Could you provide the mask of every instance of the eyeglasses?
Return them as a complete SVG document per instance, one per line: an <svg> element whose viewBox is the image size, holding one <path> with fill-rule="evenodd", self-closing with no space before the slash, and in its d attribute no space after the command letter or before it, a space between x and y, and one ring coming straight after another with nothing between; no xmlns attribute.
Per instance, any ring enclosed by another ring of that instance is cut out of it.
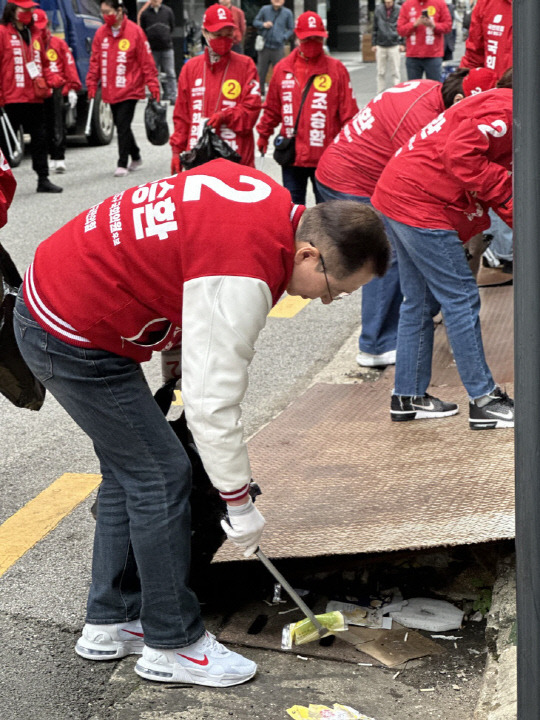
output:
<svg viewBox="0 0 540 720"><path fill-rule="evenodd" d="M352 293L345 292L341 292L334 296L331 290L328 278L326 266L324 259L319 249L319 255L328 291L328 293L332 301L337 301L342 299L350 295ZM316 249L317 249L313 242L310 241L310 245Z"/></svg>

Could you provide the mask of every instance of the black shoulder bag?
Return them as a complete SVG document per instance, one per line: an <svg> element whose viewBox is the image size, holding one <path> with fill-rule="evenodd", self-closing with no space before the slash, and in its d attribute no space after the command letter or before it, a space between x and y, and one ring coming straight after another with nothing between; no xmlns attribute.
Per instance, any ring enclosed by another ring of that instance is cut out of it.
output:
<svg viewBox="0 0 540 720"><path fill-rule="evenodd" d="M301 102L295 124L292 136L288 138L280 134L274 138L274 158L276 162L282 166L289 166L294 164L296 154L295 143L297 130L302 109L312 83L316 76L314 74L308 81L304 89Z"/></svg>

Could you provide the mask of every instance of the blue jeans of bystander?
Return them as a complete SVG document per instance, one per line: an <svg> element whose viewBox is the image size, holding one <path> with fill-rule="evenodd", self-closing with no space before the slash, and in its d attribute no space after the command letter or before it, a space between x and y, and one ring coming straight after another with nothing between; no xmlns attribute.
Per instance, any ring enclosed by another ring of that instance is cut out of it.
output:
<svg viewBox="0 0 540 720"><path fill-rule="evenodd" d="M36 376L90 438L99 459L103 478L100 488L92 567L92 579L87 606L87 622L93 624L109 624L126 622L140 617L147 646L155 648L179 648L193 643L205 633L197 598L187 586L190 556L190 507L191 467L185 452L153 398L140 365L132 360L101 350L71 346L57 339L42 329L29 313L21 294L17 299L14 317L15 333L22 355Z"/></svg>
<svg viewBox="0 0 540 720"><path fill-rule="evenodd" d="M447 333L461 379L472 401L492 392L496 386L485 359L479 318L480 302L478 287L467 262L463 246L456 232L444 229L426 229L412 227L387 218L388 225L394 237L404 301L401 306L398 333L394 394L406 396L424 396L430 383L434 334L433 317L442 309Z"/></svg>
<svg viewBox="0 0 540 720"><path fill-rule="evenodd" d="M407 57L406 60L407 80L411 80L422 79L425 72L426 79L433 80L439 82L441 81L442 67L442 57L425 58L411 57Z"/></svg>
<svg viewBox="0 0 540 720"><path fill-rule="evenodd" d="M362 326L359 341L359 349L363 352L375 355L380 355L396 349L400 306L402 300L397 259L395 250L392 246L392 254L391 263L386 274L381 278L375 278L362 288L362 305L361 312ZM317 181L317 186L320 194L325 201L332 200L353 200L361 203L370 204L370 198L343 193L332 189ZM392 234L386 229L391 245L393 246Z"/></svg>

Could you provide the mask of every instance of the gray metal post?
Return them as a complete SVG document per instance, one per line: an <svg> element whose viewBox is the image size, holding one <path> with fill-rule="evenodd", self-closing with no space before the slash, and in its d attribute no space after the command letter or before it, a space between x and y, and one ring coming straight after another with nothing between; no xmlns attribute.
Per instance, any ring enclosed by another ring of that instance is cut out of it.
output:
<svg viewBox="0 0 540 720"><path fill-rule="evenodd" d="M514 128L515 174L514 180L515 282L516 475L516 523L518 615L518 720L538 720L540 716L540 416L540 95L540 47L538 41L540 30L540 3L536 0L514 0Z"/></svg>

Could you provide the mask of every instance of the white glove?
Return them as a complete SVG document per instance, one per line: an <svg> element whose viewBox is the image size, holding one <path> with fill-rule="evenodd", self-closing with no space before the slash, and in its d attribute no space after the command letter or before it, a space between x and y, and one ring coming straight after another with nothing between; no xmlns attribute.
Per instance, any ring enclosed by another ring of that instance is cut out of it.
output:
<svg viewBox="0 0 540 720"><path fill-rule="evenodd" d="M68 92L68 102L71 108L75 108L77 104L78 97L76 91L72 89L71 88Z"/></svg>
<svg viewBox="0 0 540 720"><path fill-rule="evenodd" d="M228 521L224 519L221 521L221 525L228 538L240 547L244 549L244 556L248 557L256 551L266 522L262 515L255 506L251 498L243 505L238 506L228 505Z"/></svg>

